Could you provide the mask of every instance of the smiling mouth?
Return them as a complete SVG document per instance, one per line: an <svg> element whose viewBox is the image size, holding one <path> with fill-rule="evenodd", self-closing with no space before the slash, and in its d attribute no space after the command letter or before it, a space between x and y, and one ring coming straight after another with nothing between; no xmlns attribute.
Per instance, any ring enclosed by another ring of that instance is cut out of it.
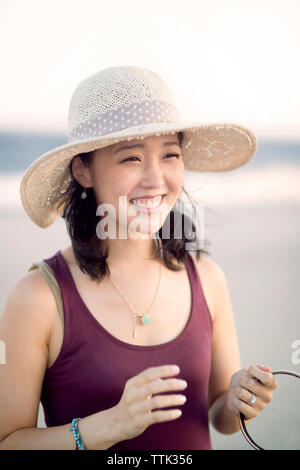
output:
<svg viewBox="0 0 300 470"><path fill-rule="evenodd" d="M159 210L165 198L165 195L161 195L154 198L144 199L132 199L129 201L137 210L148 213L155 212Z"/></svg>

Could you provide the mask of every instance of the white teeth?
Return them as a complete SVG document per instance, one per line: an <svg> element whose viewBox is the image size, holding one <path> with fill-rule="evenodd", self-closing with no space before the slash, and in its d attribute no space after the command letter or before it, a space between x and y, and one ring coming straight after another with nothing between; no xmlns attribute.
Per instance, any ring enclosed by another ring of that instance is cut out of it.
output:
<svg viewBox="0 0 300 470"><path fill-rule="evenodd" d="M138 206L149 208L155 208L159 206L162 198L161 196L157 196L157 197L151 199L145 200L147 199L136 199L132 200L132 203Z"/></svg>

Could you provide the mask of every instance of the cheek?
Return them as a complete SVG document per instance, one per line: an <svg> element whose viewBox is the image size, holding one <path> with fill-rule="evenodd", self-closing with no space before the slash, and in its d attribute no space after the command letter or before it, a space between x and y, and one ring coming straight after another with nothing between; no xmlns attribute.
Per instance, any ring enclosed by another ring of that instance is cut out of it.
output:
<svg viewBox="0 0 300 470"><path fill-rule="evenodd" d="M117 172L113 171L106 167L101 168L99 164L96 170L94 176L93 184L96 197L98 204L102 203L111 203L115 205L118 200L118 196L123 194L127 194L129 185L128 184L129 179L121 177Z"/></svg>
<svg viewBox="0 0 300 470"><path fill-rule="evenodd" d="M184 182L184 168L183 164L174 169L172 172L169 172L166 179L168 183L168 185L171 191L175 193L179 193L181 189Z"/></svg>

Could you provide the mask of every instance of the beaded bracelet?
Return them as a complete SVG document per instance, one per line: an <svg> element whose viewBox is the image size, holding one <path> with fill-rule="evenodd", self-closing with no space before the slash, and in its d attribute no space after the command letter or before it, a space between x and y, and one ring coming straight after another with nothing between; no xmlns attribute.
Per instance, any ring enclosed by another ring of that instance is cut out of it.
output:
<svg viewBox="0 0 300 470"><path fill-rule="evenodd" d="M68 429L73 432L73 435L76 442L76 450L87 450L86 446L85 446L80 434L78 425L79 421L82 418L74 418L72 421L72 426Z"/></svg>

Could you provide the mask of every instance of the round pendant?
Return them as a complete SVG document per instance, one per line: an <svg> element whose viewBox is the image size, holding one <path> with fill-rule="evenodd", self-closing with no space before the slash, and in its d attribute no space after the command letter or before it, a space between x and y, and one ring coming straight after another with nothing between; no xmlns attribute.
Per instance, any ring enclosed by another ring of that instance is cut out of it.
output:
<svg viewBox="0 0 300 470"><path fill-rule="evenodd" d="M149 324L150 322L150 317L147 315L143 315L141 319L141 322L145 325Z"/></svg>

